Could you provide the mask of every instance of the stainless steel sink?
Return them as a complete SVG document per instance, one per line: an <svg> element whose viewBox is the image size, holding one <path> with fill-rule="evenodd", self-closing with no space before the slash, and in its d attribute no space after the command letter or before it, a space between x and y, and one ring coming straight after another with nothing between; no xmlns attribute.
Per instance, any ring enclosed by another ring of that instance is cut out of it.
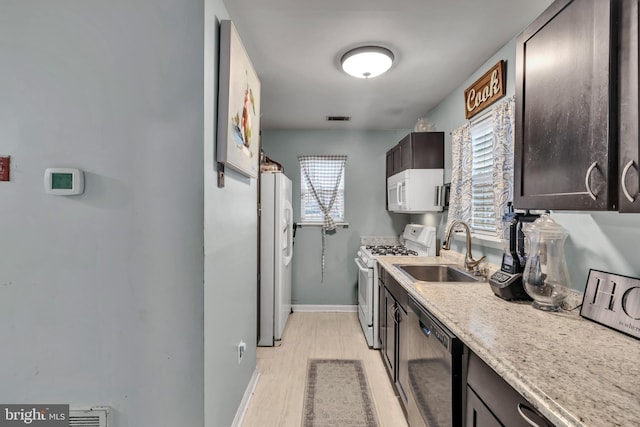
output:
<svg viewBox="0 0 640 427"><path fill-rule="evenodd" d="M440 282L479 282L484 280L482 277L475 276L452 265L410 265L394 264L395 267L413 281Z"/></svg>

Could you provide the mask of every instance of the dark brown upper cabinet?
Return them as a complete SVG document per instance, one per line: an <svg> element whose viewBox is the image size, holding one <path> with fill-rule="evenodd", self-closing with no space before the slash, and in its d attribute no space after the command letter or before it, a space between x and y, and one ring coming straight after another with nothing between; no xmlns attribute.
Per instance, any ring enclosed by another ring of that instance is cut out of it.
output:
<svg viewBox="0 0 640 427"><path fill-rule="evenodd" d="M386 154L386 176L387 178L391 176L400 171L401 157L400 148L399 144L390 149Z"/></svg>
<svg viewBox="0 0 640 427"><path fill-rule="evenodd" d="M640 185L639 160L640 137L639 130L638 84L639 14L638 0L625 0L622 4L622 10L620 22L619 57L619 116L620 120L619 135L619 185L618 189L619 207L619 212L640 212Z"/></svg>
<svg viewBox="0 0 640 427"><path fill-rule="evenodd" d="M514 204L516 208L584 210L616 210L617 204L618 160L617 156L618 116L617 84L618 56L618 0L557 0L519 35L516 46L516 104Z"/></svg>
<svg viewBox="0 0 640 427"><path fill-rule="evenodd" d="M396 145L386 153L386 178L408 169L444 169L444 132L412 132L405 137Z"/></svg>

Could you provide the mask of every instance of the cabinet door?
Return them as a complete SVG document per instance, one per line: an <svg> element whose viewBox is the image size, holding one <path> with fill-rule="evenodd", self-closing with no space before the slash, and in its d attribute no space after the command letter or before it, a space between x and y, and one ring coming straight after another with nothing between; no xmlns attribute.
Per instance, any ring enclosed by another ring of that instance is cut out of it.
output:
<svg viewBox="0 0 640 427"><path fill-rule="evenodd" d="M386 178L387 178L394 174L392 150L389 150L386 154Z"/></svg>
<svg viewBox="0 0 640 427"><path fill-rule="evenodd" d="M638 88L639 9L637 0L625 0L622 5L619 49L619 75L620 117L619 144L619 182L618 194L619 196L619 212L640 212L640 184L639 157L640 139L638 123L639 119Z"/></svg>
<svg viewBox="0 0 640 427"><path fill-rule="evenodd" d="M398 352L397 367L397 386L401 399L406 407L407 402L407 394L410 385L409 381L408 356L408 346L406 340L408 336L408 327L409 325L407 312L398 303L397 316L397 321L398 327L396 339L396 344Z"/></svg>
<svg viewBox="0 0 640 427"><path fill-rule="evenodd" d="M386 152L386 177L392 176L401 171L400 167L401 165L401 160L400 145L398 144Z"/></svg>
<svg viewBox="0 0 640 427"><path fill-rule="evenodd" d="M514 160L515 164L514 207L519 208L590 210L616 209L617 201L617 159L615 154L617 129L617 103L616 84L617 56L612 48L617 41L617 27L611 25L617 15L611 0L557 0L518 36L516 51L516 126Z"/></svg>
<svg viewBox="0 0 640 427"><path fill-rule="evenodd" d="M392 381L395 381L396 377L395 364L396 366L395 337L395 314L396 306L393 298L385 287L384 298L385 315L384 330L384 335L382 347L383 351L383 358L384 360Z"/></svg>
<svg viewBox="0 0 640 427"><path fill-rule="evenodd" d="M381 351L384 355L384 348L386 333L386 317L385 296L384 283L380 280L378 282L378 317L379 321L378 328L378 338Z"/></svg>
<svg viewBox="0 0 640 427"><path fill-rule="evenodd" d="M410 134L402 140L399 144L400 148L400 171L413 168L413 143L414 139L412 137L413 134Z"/></svg>
<svg viewBox="0 0 640 427"><path fill-rule="evenodd" d="M467 372L467 400L473 393L502 425L510 427L529 427L533 425L541 427L552 427L553 425L542 415L510 385L474 353L469 353ZM486 425L481 423L475 424L470 424L469 415L474 416L472 411L470 415L469 403L467 406L467 425ZM477 419L482 420L486 419L479 408ZM494 426L487 420L489 426Z"/></svg>
<svg viewBox="0 0 640 427"><path fill-rule="evenodd" d="M395 174L403 170L401 166L402 164L401 152L400 145L396 145L392 150L391 154L392 156L392 166L393 164L392 174Z"/></svg>
<svg viewBox="0 0 640 427"><path fill-rule="evenodd" d="M502 427L502 425L489 409L478 397L470 387L467 387L466 427Z"/></svg>

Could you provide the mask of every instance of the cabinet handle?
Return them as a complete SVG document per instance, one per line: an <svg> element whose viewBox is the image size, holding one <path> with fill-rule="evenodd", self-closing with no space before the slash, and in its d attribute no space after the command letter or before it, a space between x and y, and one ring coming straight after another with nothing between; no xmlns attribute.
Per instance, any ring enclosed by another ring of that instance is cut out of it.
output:
<svg viewBox="0 0 640 427"><path fill-rule="evenodd" d="M590 187L590 177L592 172L597 166L597 162L593 162L586 172L585 181L585 185L587 192L592 199L595 200L597 199L596 195L593 193Z"/></svg>
<svg viewBox="0 0 640 427"><path fill-rule="evenodd" d="M518 412L520 415L527 423L528 424L533 427L544 427L532 420L526 415L523 413L523 409L527 410L536 415L542 418L542 416L533 409L521 403L518 403L517 408ZM544 425L549 425L546 423L544 423Z"/></svg>
<svg viewBox="0 0 640 427"><path fill-rule="evenodd" d="M626 176L629 170L633 165L634 167L634 160L630 160L625 166L622 173L621 180L621 186L624 194L628 201L632 203L636 200L634 197L630 195L626 186Z"/></svg>

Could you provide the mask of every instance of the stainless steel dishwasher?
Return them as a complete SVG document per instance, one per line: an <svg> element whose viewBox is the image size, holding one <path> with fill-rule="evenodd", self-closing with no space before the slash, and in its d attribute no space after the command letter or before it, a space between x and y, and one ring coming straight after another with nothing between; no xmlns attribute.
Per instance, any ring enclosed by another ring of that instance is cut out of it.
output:
<svg viewBox="0 0 640 427"><path fill-rule="evenodd" d="M463 422L463 393L465 380L463 374L463 360L464 346L460 340L413 298L409 296L409 307L406 343L408 347L407 356L408 383L406 388L407 398L407 416L410 427L461 427Z"/></svg>

